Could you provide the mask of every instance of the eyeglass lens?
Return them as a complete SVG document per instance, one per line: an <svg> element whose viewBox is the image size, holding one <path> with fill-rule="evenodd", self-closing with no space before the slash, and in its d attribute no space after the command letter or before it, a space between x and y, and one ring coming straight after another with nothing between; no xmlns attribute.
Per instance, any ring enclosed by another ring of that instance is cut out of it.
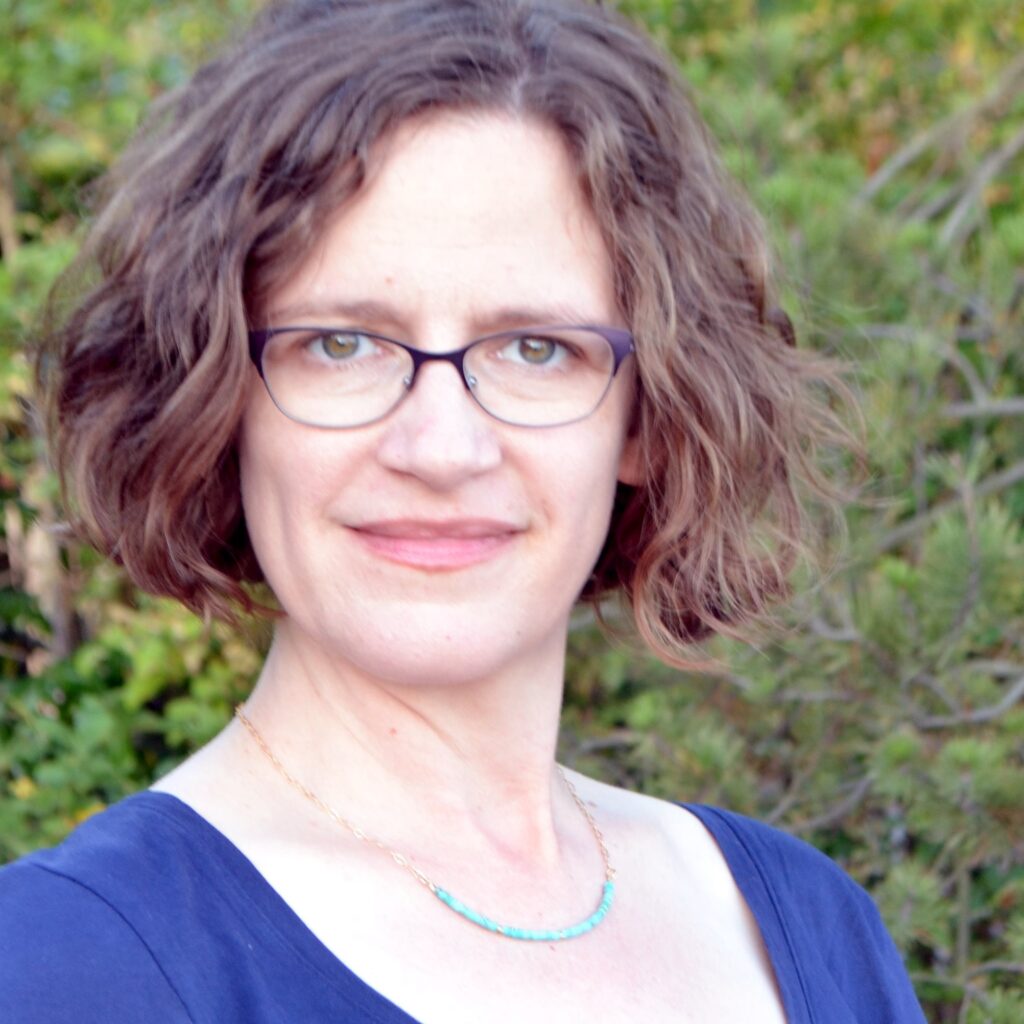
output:
<svg viewBox="0 0 1024 1024"><path fill-rule="evenodd" d="M314 426L341 427L364 425L384 416L399 402L412 383L414 371L413 355L397 343L356 330L317 331L296 329L273 334L263 352L262 371L274 403L290 418ZM584 328L546 328L540 331L516 331L481 339L467 349L463 365L467 383L476 401L489 413L502 421L525 426L559 425L589 415L601 401L613 376L615 360L611 345L600 333Z"/></svg>

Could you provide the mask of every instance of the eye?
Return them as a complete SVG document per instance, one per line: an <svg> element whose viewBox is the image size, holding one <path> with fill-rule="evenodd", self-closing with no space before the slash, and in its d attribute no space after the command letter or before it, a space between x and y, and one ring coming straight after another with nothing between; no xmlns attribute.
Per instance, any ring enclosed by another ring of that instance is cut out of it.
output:
<svg viewBox="0 0 1024 1024"><path fill-rule="evenodd" d="M550 366L559 364L567 355L567 348L556 340L546 337L523 336L513 339L502 349L501 356L513 362L533 366Z"/></svg>
<svg viewBox="0 0 1024 1024"><path fill-rule="evenodd" d="M338 362L351 360L358 356L367 356L372 354L375 347L373 342L367 335L356 332L335 332L328 334L319 335L309 342L310 349L316 354L325 356L329 360Z"/></svg>

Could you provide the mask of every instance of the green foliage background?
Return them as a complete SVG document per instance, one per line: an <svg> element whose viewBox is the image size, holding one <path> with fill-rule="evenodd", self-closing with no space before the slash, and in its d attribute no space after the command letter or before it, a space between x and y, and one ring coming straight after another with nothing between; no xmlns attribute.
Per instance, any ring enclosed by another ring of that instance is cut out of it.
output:
<svg viewBox="0 0 1024 1024"><path fill-rule="evenodd" d="M1014 0L684 0L623 1L676 57L734 170L766 214L790 282L786 299L805 344L852 361L868 425L870 488L848 515L850 536L842 561L826 580L802 586L780 633L753 646L717 644L721 673L672 672L625 648L611 649L584 616L572 637L562 757L583 770L667 798L718 802L782 826L818 844L872 891L910 968L930 1021L1005 1024L1024 1019L1024 304L1024 8ZM97 0L7 0L0 14L0 550L0 860L55 842L84 817L151 781L217 732L257 672L265 636L208 628L170 603L133 592L116 570L54 531L60 515L35 422L24 339L49 284L74 252L81 230L81 191L109 164L153 96L176 83L255 5L249 0Z"/></svg>

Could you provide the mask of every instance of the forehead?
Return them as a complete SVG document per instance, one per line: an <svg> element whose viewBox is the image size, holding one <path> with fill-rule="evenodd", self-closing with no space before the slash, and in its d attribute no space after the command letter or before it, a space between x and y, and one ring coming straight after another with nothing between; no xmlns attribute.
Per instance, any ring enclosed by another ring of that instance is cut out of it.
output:
<svg viewBox="0 0 1024 1024"><path fill-rule="evenodd" d="M367 184L329 221L316 246L288 281L271 296L269 307L273 318L312 314L348 304L375 305L391 311L404 329L448 326L462 331L493 315L494 309L516 307L560 314L555 319L616 320L612 268L602 236L582 192L569 154L557 131L538 122L498 114L442 115L404 123L378 147Z"/></svg>

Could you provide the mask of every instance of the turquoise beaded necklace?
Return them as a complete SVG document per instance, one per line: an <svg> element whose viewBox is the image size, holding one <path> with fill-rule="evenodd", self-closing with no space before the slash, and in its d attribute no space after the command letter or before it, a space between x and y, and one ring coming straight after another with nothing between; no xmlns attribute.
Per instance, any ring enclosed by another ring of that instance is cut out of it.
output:
<svg viewBox="0 0 1024 1024"><path fill-rule="evenodd" d="M449 892L436 884L411 863L404 855L364 832L335 811L289 772L274 754L239 704L235 709L235 714L279 773L295 788L339 825L345 828L358 840L374 846L389 854L396 864L409 872L445 906L468 921L491 933L509 938L523 941L550 942L567 940L581 936L595 928L607 915L614 899L615 877L604 838L589 810L560 766L556 766L571 796L589 824L600 849L605 870L605 879L599 904L587 918L573 925L557 929L531 929L502 924L468 907Z"/></svg>

